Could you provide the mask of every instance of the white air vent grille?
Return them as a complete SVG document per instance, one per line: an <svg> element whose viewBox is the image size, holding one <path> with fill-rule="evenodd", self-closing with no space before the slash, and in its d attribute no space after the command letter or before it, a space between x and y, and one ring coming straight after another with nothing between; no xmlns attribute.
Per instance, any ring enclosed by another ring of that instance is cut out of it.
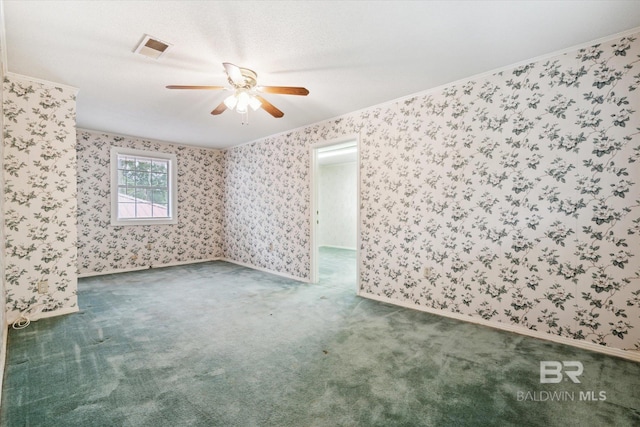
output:
<svg viewBox="0 0 640 427"><path fill-rule="evenodd" d="M171 45L154 37L147 35L146 34L134 52L143 56L154 59L157 59L161 56L168 51Z"/></svg>

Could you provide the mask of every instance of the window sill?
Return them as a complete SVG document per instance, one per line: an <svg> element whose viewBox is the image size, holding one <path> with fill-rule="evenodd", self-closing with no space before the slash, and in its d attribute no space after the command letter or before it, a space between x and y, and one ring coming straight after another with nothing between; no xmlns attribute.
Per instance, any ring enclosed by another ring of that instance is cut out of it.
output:
<svg viewBox="0 0 640 427"><path fill-rule="evenodd" d="M114 226L127 226L150 225L174 225L178 223L177 219L141 219L119 220L113 220L112 218L111 225Z"/></svg>

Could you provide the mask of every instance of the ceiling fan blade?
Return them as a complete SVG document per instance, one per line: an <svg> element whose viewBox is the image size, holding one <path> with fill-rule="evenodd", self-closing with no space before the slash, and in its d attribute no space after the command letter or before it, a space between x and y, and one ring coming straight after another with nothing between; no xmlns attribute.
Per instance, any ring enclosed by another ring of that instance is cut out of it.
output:
<svg viewBox="0 0 640 427"><path fill-rule="evenodd" d="M169 85L165 87L168 89L189 89L210 90L221 90L226 88L222 86L199 86L179 85Z"/></svg>
<svg viewBox="0 0 640 427"><path fill-rule="evenodd" d="M218 115L224 112L227 108L226 104L223 102L222 102L210 113L213 115Z"/></svg>
<svg viewBox="0 0 640 427"><path fill-rule="evenodd" d="M225 62L223 65L228 76L235 84L243 85L245 80L242 74L240 67L230 63Z"/></svg>
<svg viewBox="0 0 640 427"><path fill-rule="evenodd" d="M293 87L271 86L261 86L257 88L260 92L269 93L291 95L296 95L305 96L309 94L309 92L306 88L302 87Z"/></svg>
<svg viewBox="0 0 640 427"><path fill-rule="evenodd" d="M279 118L283 117L284 113L270 103L268 101L261 97L256 95L256 97L261 103L261 107L275 118Z"/></svg>

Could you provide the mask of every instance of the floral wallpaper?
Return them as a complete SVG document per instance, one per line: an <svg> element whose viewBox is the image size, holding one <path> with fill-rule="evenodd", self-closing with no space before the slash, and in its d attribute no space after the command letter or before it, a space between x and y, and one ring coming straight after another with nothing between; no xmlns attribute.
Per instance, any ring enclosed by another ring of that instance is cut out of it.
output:
<svg viewBox="0 0 640 427"><path fill-rule="evenodd" d="M76 272L90 274L222 257L302 279L310 278L310 145L358 134L360 138L360 293L397 301L631 351L640 351L640 114L640 41L632 35L364 110L224 151L204 149L85 131L75 132L75 92L13 76L4 79L4 214L7 311L14 313L39 302L47 312L76 306ZM175 225L112 227L109 215L109 152L112 145L178 154L179 223ZM49 293L37 294L37 283L48 281Z"/></svg>
<svg viewBox="0 0 640 427"><path fill-rule="evenodd" d="M77 307L76 289L76 184L75 177L76 163L75 140L75 90L35 82L17 75L8 75L3 80L4 156L3 160L5 248L4 252L7 320L11 322L25 309L38 306L44 313ZM38 294L38 284L47 282L47 293Z"/></svg>
<svg viewBox="0 0 640 427"><path fill-rule="evenodd" d="M353 249L357 248L357 212L358 208L357 197L357 162L352 162L334 164L320 165L318 169L319 180L318 187L319 223L317 231L319 245Z"/></svg>
<svg viewBox="0 0 640 427"><path fill-rule="evenodd" d="M7 325L6 314L6 292L4 276L5 268L5 255L4 250L0 250L0 270L3 276L0 282L0 325ZM4 197L0 197L0 247L4 248L5 244L4 217ZM4 145L3 141L0 145L0 164L3 171L4 166ZM7 332L6 327L2 327L0 330L0 343L3 343ZM5 357L5 346L0 345L0 363ZM4 67L1 60L0 63L0 78L4 83ZM4 90L0 90L0 106L2 105L5 97ZM0 113L0 128L4 130L4 115ZM4 171L0 175L0 187L4 189Z"/></svg>
<svg viewBox="0 0 640 427"><path fill-rule="evenodd" d="M640 128L640 41L633 35L389 103L229 150L226 154L225 254L229 258L303 278L309 278L309 145L359 133L361 162L361 225L360 292L403 302L627 350L640 350Z"/></svg>
<svg viewBox="0 0 640 427"><path fill-rule="evenodd" d="M310 198L308 185L309 153L302 142L288 138L273 137L254 143L233 148L225 152L224 250L225 258L302 279L308 278L310 271L310 245L309 230Z"/></svg>
<svg viewBox="0 0 640 427"><path fill-rule="evenodd" d="M568 337L629 349L640 349L640 263L634 250L640 247L640 177L636 163L640 158L637 86L640 82L637 66L640 45L634 36L495 74L487 78L449 87L439 93L407 100L381 112L381 119L406 132L388 137L384 125L368 128L372 151L365 159L364 231L363 290L419 304ZM424 279L424 265L432 270ZM379 181L385 184L378 190L374 188Z"/></svg>
<svg viewBox="0 0 640 427"><path fill-rule="evenodd" d="M224 187L222 182L223 152L216 150L199 148L80 130L77 135L78 174L77 178L78 192L78 272L83 275L218 258L222 255L222 204ZM178 170L178 223L171 225L156 225L112 226L110 214L110 148L116 146L149 151L176 154Z"/></svg>

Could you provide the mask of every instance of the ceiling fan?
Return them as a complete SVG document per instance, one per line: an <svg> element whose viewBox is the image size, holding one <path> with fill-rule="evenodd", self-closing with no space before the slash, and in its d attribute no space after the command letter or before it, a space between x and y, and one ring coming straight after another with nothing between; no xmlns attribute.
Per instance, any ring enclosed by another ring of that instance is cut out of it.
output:
<svg viewBox="0 0 640 427"><path fill-rule="evenodd" d="M231 89L223 86L199 86L169 85L165 88L172 89L220 90L233 90L234 94L228 97L211 112L212 115L218 115L222 113L227 109L234 110L243 115L244 122L245 124L249 108L255 111L260 107L276 118L282 118L284 113L258 94L261 93L266 93L307 96L309 92L306 88L302 87L272 86L257 86L257 73L252 70L246 68L242 68L230 63L223 63Z"/></svg>

